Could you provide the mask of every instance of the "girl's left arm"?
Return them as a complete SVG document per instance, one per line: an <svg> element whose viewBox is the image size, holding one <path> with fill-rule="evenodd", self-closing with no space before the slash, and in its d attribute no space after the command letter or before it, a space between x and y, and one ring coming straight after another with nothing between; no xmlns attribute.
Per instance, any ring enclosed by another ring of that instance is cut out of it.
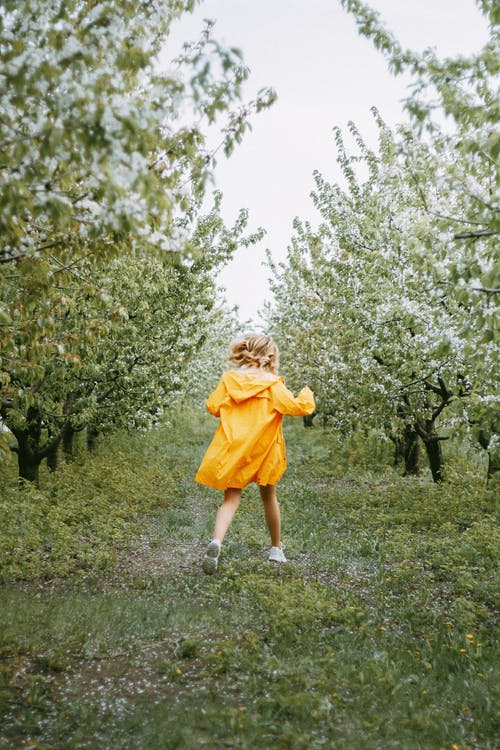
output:
<svg viewBox="0 0 500 750"><path fill-rule="evenodd" d="M309 387L303 388L296 397L288 390L282 381L278 381L272 388L273 405L275 409L283 415L296 416L305 416L313 413L315 406L314 395Z"/></svg>
<svg viewBox="0 0 500 750"><path fill-rule="evenodd" d="M216 417L220 417L220 409L221 405L225 398L227 394L226 387L221 379L216 389L211 393L206 403L206 408L209 413Z"/></svg>

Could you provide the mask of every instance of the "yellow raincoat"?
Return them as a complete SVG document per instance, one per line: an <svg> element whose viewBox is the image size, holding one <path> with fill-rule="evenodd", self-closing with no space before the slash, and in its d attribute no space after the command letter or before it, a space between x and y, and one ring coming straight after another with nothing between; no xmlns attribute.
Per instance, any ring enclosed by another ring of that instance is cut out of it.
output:
<svg viewBox="0 0 500 750"><path fill-rule="evenodd" d="M282 427L282 415L301 416L311 414L315 407L313 392L307 387L303 388L296 398L285 386L283 378L269 373L242 369L227 371L206 403L206 408L213 416L220 417L220 423L202 461L195 478L197 482L222 491L230 487L242 488L253 482L263 485L275 484L286 469L286 455Z"/></svg>

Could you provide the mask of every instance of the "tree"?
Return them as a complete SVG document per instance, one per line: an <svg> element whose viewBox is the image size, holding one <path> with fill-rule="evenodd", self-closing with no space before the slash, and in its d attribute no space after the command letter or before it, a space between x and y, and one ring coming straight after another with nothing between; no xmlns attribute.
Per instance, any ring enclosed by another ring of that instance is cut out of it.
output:
<svg viewBox="0 0 500 750"><path fill-rule="evenodd" d="M213 347L215 334L220 329L221 313L218 292L213 276L240 244L251 244L261 238L261 231L246 237L242 235L247 223L247 213L242 211L233 228L226 228L219 214L220 194L217 194L213 209L209 214L199 217L190 242L199 258L191 262L162 262L160 258L150 258L145 269L140 258L115 259L112 267L103 271L102 285L114 299L119 299L127 311L126 320L111 328L108 334L81 359L86 363L78 375L80 383L93 383L93 413L85 420L100 430L120 427L145 429L155 423L172 404L194 388L188 381L196 362L204 357L208 346Z"/></svg>
<svg viewBox="0 0 500 750"><path fill-rule="evenodd" d="M481 52L470 57L440 61L430 49L420 55L404 50L382 26L376 13L358 0L340 0L355 17L359 28L388 56L392 72L410 71L415 81L406 105L411 120L391 133L376 114L380 129L378 154L368 150L354 124L349 125L359 152L350 157L337 130L338 159L347 189L326 183L317 173L314 200L324 222L316 233L298 221L286 267L274 269L274 290L278 303L272 322L284 340L285 358L313 382L315 370L323 408L334 413L337 424L352 426L355 421L373 425L399 424L405 439L423 438L435 480L442 477L442 460L437 423L448 413L448 433L452 425L471 428L479 443L493 453L498 442L498 386L494 375L498 354L497 320L499 283L495 241L499 231L497 158L500 150L495 74L498 70L498 38L493 27L499 20L497 6L490 2L479 3L491 24L491 37ZM306 355L299 352L304 341Z"/></svg>
<svg viewBox="0 0 500 750"><path fill-rule="evenodd" d="M69 2L29 0L21 6L12 0L0 7L1 110L0 269L1 418L18 436L21 475L34 479L39 462L62 440L61 426L79 420L97 394L89 385L82 391L80 380L96 346L130 318L123 304L107 287L114 286L104 272L107 263L123 280L126 261L113 266L114 258L132 258L130 273L142 274L154 254L160 254L152 264L184 262L191 273L206 251L196 239L198 215L216 150L221 146L228 154L246 130L250 113L270 104L274 93L262 90L254 102L232 109L248 73L237 50L220 47L208 26L199 42L186 45L176 64L176 72L161 72L155 62L176 17L194 7L193 0L156 0L152 2L73 0ZM220 128L220 143L209 150L206 133L215 126ZM208 243L214 256L221 251Z"/></svg>
<svg viewBox="0 0 500 750"><path fill-rule="evenodd" d="M247 221L246 212L242 212L234 227L227 229L219 215L220 194L208 215L199 217L191 238L192 249L199 259L186 262L169 255L150 254L146 262L141 253L131 253L100 264L80 265L70 295L65 299L66 309L53 310L54 322L50 341L44 339L43 351L26 351L26 367L20 368L15 360L8 371L9 385L5 386L2 417L16 437L20 476L36 482L41 461L47 457L54 467L61 440L69 452L73 434L88 426L90 435L119 427L144 429L151 426L188 388L185 376L191 360L198 356L220 316L217 310L217 289L212 278L214 271L229 258L237 245L256 241L261 233L242 237ZM92 284L84 283L92 273Z"/></svg>
<svg viewBox="0 0 500 750"><path fill-rule="evenodd" d="M428 193L419 185L421 172L418 164L414 164L409 175L419 189L420 205L433 218L436 231L450 235L448 243L442 243L439 255L435 255L436 248L426 247L421 262L435 267L435 283L448 286L447 295L474 312L472 337L467 329L461 333L471 344L468 356L476 359L477 367L484 372L498 365L498 349L491 346L491 341L498 342L498 296L500 292L500 268L497 251L500 222L498 158L500 153L498 79L500 52L500 10L496 0L477 0L478 7L489 25L490 35L484 47L475 54L441 60L431 48L419 53L404 49L391 33L384 28L377 13L360 0L340 0L343 7L354 16L360 33L368 37L388 60L391 72L396 75L405 72L412 74L413 84L405 105L410 118L408 130L413 138L430 139L437 152L447 152L450 156L445 167L435 170L442 190ZM474 398L474 408L469 409L471 433L479 444L489 452L490 474L500 466L500 441L498 413L498 388L488 388L486 398ZM485 346L478 345L478 331Z"/></svg>
<svg viewBox="0 0 500 750"><path fill-rule="evenodd" d="M2 75L0 137L2 148L2 197L0 215L0 261L6 262L56 249L68 260L85 243L86 252L111 250L125 238L134 247L182 251L182 241L176 246L170 229L176 209L188 210L193 196L200 197L210 171L211 154L206 150L204 128L226 112L228 117L220 135L227 152L248 126L248 109L234 113L229 110L248 74L237 49L225 50L212 38L209 26L198 43L185 46L175 74L160 72L154 60L166 42L174 19L194 6L194 0L158 0L150 2L74 0L63 3L58 0L29 0L21 6L15 1L3 2L0 17ZM272 92L264 91L251 108L259 109L272 99Z"/></svg>
<svg viewBox="0 0 500 750"><path fill-rule="evenodd" d="M336 426L344 431L360 426L381 428L403 443L407 472L415 471L419 437L424 443L434 479L442 479L443 462L440 444L450 430L439 433L437 426L447 412L453 422L469 420L477 401L490 399L494 388L490 363L496 349L475 324L476 311L458 302L449 285L437 284L434 264L425 264L425 251L431 251L439 258L450 237L441 231L418 199L422 191L430 197L436 192L436 174L452 160L453 154L411 138L404 128L394 135L377 116L380 134L377 154L369 149L352 123L350 129L359 150L349 156L339 129L336 135L338 159L348 189L327 182L316 173L317 189L312 198L324 221L316 232L298 220L286 264L280 267L272 266L276 308L271 314L271 324L283 350L288 370L313 384L319 395L320 409L332 415ZM445 204L453 199L441 185L438 198ZM413 164L419 164L421 176L417 184L411 177ZM475 352L480 346L485 364L479 368Z"/></svg>

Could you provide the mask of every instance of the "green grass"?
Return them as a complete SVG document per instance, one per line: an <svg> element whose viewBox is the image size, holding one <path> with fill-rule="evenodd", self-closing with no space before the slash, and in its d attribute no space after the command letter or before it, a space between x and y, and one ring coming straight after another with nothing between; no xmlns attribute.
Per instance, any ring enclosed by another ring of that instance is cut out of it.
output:
<svg viewBox="0 0 500 750"><path fill-rule="evenodd" d="M106 449L91 456L82 450L77 451L75 459L53 475L43 467L39 489L26 484L20 493L18 486L16 463L12 455L7 465L0 463L0 483L3 488L0 500L0 515L2 519L2 531L0 535L0 580L50 578L112 569L116 563L116 551L138 533L145 517L165 507L165 498L172 498L180 471L173 456L166 457L163 442L166 437L154 432L149 435L121 435L109 437Z"/></svg>
<svg viewBox="0 0 500 750"><path fill-rule="evenodd" d="M494 632L499 539L494 517L494 494L484 490L483 467L466 457L462 446L449 447L449 482L438 488L428 478L402 479L390 467L389 448L374 438L342 445L322 429L304 430L299 421L286 423L289 468L279 487L288 565L278 566L266 562L267 536L256 488L248 488L225 544L217 576L201 575L199 563L221 494L193 484L192 477L215 422L188 409L161 431L104 445L90 465L82 458L58 477L44 476L38 497L44 508L44 523L33 511L15 509L14 487L10 490L13 506L4 549L15 532L14 518L29 520L28 529L17 528L32 543L29 554L18 551L16 567L4 566L5 585L0 591L1 654L0 671L0 748L97 748L164 750L200 748L379 750L492 750L496 748L498 663ZM41 549L43 562L39 570L48 581L37 579L35 562ZM82 515L75 510L80 497L86 498Z"/></svg>

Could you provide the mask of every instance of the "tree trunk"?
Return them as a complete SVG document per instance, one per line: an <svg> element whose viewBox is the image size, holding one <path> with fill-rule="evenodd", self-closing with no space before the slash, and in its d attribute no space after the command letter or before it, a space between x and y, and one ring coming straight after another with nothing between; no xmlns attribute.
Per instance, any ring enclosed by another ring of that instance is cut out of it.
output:
<svg viewBox="0 0 500 750"><path fill-rule="evenodd" d="M427 419L417 418L414 427L415 430L423 441L428 459L433 481L436 483L443 481L443 472L444 464L441 446L441 442L447 438L438 436L435 426L435 420L442 410L442 404L441 407L436 409L433 414L432 418Z"/></svg>
<svg viewBox="0 0 500 750"><path fill-rule="evenodd" d="M19 479L28 481L38 485L39 479L39 468L41 460L25 445L23 447L22 442L18 440L19 445L18 450L18 457Z"/></svg>
<svg viewBox="0 0 500 750"><path fill-rule="evenodd" d="M433 481L436 483L441 482L443 478L442 471L443 473L443 459L441 447L441 442L437 436L424 439L424 443L432 475Z"/></svg>
<svg viewBox="0 0 500 750"><path fill-rule="evenodd" d="M419 476L420 443L420 439L416 431L409 426L406 426L404 433L404 450L403 454L405 466L404 476Z"/></svg>
<svg viewBox="0 0 500 750"><path fill-rule="evenodd" d="M488 484L491 479L492 479L496 472L500 471L500 456L497 454L493 455L491 451L488 451L488 465L487 480Z"/></svg>
<svg viewBox="0 0 500 750"><path fill-rule="evenodd" d="M496 472L500 471L500 453L498 447L490 451L490 445L492 440L492 436L494 435L498 436L498 426L495 431L483 429L479 429L478 439L479 443L483 449L488 453L487 486Z"/></svg>
<svg viewBox="0 0 500 750"><path fill-rule="evenodd" d="M312 414L304 416L303 419L303 423L306 428L314 426L313 421L317 413L315 410Z"/></svg>
<svg viewBox="0 0 500 750"><path fill-rule="evenodd" d="M24 480L38 484L39 476L39 467L43 457L39 451L42 429L40 414L35 408L29 407L26 422L22 429L12 429L18 443L17 453L18 457L19 479Z"/></svg>
<svg viewBox="0 0 500 750"><path fill-rule="evenodd" d="M56 445L51 448L47 455L47 465L50 471L53 472L59 469L63 462L63 455L62 444L60 440Z"/></svg>
<svg viewBox="0 0 500 750"><path fill-rule="evenodd" d="M95 451L97 443L97 439L99 435L99 431L95 425L88 425L87 428L86 443L88 451L91 452Z"/></svg>
<svg viewBox="0 0 500 750"><path fill-rule="evenodd" d="M70 459L73 455L73 443L75 431L70 424L65 424L63 428L62 435L62 441L64 454L66 458Z"/></svg>
<svg viewBox="0 0 500 750"><path fill-rule="evenodd" d="M399 430L391 432L389 436L395 447L393 464L396 468L400 463L404 462L404 476L418 476L419 472L420 444L420 440L418 434L411 426L407 425L403 431Z"/></svg>
<svg viewBox="0 0 500 750"><path fill-rule="evenodd" d="M397 467L403 462L404 458L404 441L401 431L392 431L389 433L389 437L394 444L394 451L393 466Z"/></svg>
<svg viewBox="0 0 500 750"><path fill-rule="evenodd" d="M39 467L42 460L51 454L53 450L60 441L61 435L58 431L42 443L42 436L43 432L41 414L35 407L29 407L26 420L22 428L19 428L15 425L10 426L12 432L17 440L18 446L16 451L18 455L19 479L29 481L37 484L39 477Z"/></svg>

